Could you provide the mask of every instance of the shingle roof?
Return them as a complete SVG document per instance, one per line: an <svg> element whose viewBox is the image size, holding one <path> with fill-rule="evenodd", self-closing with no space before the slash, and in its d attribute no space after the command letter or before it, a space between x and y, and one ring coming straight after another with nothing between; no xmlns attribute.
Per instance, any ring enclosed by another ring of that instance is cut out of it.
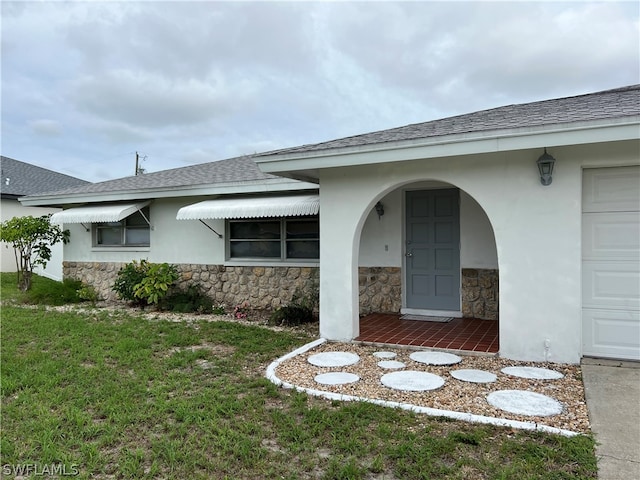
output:
<svg viewBox="0 0 640 480"><path fill-rule="evenodd" d="M264 156L310 152L421 139L450 135L529 127L557 125L571 123L619 118L640 115L640 84L595 93L556 99L504 106L492 109L379 131L313 144L278 150L257 155Z"/></svg>
<svg viewBox="0 0 640 480"><path fill-rule="evenodd" d="M0 191L3 197L16 197L44 193L82 185L91 184L84 180L13 159L5 156L0 156Z"/></svg>
<svg viewBox="0 0 640 480"><path fill-rule="evenodd" d="M259 180L279 179L279 177L262 172L250 156L244 156L223 160L132 176L76 187L70 188L55 192L58 195L81 194L91 194L140 191L156 189L200 185L245 182Z"/></svg>

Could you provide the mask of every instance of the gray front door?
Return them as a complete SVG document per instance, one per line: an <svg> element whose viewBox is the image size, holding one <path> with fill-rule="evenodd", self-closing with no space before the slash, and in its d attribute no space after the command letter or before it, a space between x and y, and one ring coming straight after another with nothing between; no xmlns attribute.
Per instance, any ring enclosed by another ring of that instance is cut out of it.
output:
<svg viewBox="0 0 640 480"><path fill-rule="evenodd" d="M413 309L436 310L460 310L460 239L459 216L459 191L455 189L412 191L406 192L406 307Z"/></svg>

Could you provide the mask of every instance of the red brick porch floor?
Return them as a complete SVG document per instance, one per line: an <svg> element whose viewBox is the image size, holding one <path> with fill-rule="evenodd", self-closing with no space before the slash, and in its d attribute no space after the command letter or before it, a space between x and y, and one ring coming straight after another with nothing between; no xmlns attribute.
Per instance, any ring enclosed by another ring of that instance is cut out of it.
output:
<svg viewBox="0 0 640 480"><path fill-rule="evenodd" d="M406 345L490 353L497 353L499 349L498 328L498 321L484 320L469 318L455 318L447 323L410 320L401 320L398 314L382 314L374 313L360 318L360 335L354 340L364 342L399 345Z"/></svg>

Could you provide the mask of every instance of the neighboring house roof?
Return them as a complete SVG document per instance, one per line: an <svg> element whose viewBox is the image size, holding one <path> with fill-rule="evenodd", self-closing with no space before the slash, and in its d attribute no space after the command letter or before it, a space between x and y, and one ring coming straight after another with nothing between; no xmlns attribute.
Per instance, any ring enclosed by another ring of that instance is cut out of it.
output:
<svg viewBox="0 0 640 480"><path fill-rule="evenodd" d="M270 190L294 190L312 187L297 181L284 178L262 172L250 155L230 159L211 162L121 178L62 190L49 194L30 196L21 200L24 205L63 204L150 198L259 192Z"/></svg>
<svg viewBox="0 0 640 480"><path fill-rule="evenodd" d="M601 120L609 120L640 115L640 84L577 96L506 106L420 123L313 144L284 149L261 154L256 157L317 152L337 149L432 138L453 135L532 127L559 125L580 122L589 122Z"/></svg>
<svg viewBox="0 0 640 480"><path fill-rule="evenodd" d="M0 156L0 190L2 198L16 198L27 195L39 194L82 185L86 185L90 183L84 180L13 159L5 156Z"/></svg>

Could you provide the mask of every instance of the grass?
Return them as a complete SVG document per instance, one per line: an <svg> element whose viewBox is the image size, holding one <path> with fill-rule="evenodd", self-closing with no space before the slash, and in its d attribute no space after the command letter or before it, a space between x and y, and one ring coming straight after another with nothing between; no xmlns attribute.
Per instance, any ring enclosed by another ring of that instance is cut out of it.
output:
<svg viewBox="0 0 640 480"><path fill-rule="evenodd" d="M259 478L386 479L578 479L597 478L593 438L585 436L570 438L439 419L364 403L329 402L275 387L263 377L267 363L311 339L295 331L280 331L228 322L201 321L178 323L144 319L133 312L109 312L98 309L64 312L4 303L1 314L2 465L59 464L78 469L78 478L255 479ZM19 299L3 275L2 299Z"/></svg>
<svg viewBox="0 0 640 480"><path fill-rule="evenodd" d="M44 305L50 305L59 306L67 304L75 304L83 301L78 294L78 290L83 286L81 281L66 279L62 282L55 281L35 274L32 277L32 285L30 290L26 292L22 292L17 289L17 273L2 273L0 281L2 282L1 295L2 302Z"/></svg>

